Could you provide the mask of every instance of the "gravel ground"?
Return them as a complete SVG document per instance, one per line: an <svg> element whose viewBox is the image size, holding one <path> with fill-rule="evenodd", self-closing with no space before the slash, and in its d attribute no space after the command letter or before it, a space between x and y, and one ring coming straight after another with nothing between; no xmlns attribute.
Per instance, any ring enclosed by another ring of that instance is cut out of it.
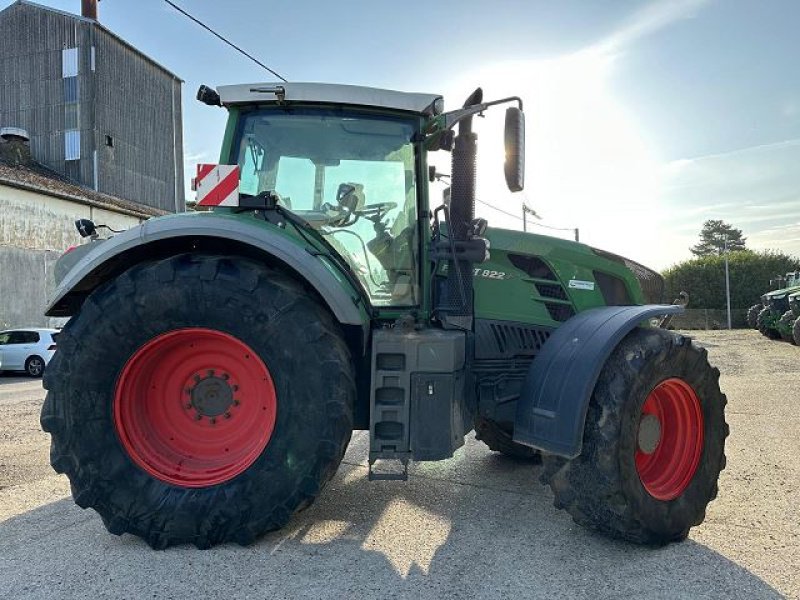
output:
<svg viewBox="0 0 800 600"><path fill-rule="evenodd" d="M144 598L185 598L191 594L211 598L476 598L800 598L800 418L795 407L800 381L800 348L768 341L753 331L694 333L722 372L722 385L729 398L727 417L732 431L727 444L728 467L721 477L719 498L710 506L705 523L693 530L688 541L656 550L611 541L577 527L564 512L554 510L549 490L537 483L538 467L494 455L473 439L451 460L413 466L409 482L366 482L367 438L358 432L337 475L318 502L280 532L272 533L251 547L224 546L205 551L182 547L155 553L136 537L108 535L94 511L82 511L71 502L67 478L55 474L48 465L48 436L40 431L37 419L44 395L39 381L0 376L0 594L9 598Z"/></svg>

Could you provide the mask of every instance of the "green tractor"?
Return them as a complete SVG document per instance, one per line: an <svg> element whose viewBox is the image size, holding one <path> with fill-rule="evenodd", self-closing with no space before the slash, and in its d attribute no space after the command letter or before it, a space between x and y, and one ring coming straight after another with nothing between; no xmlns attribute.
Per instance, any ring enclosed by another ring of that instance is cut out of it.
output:
<svg viewBox="0 0 800 600"><path fill-rule="evenodd" d="M758 320L758 316L765 307L763 300L764 296L762 296L762 301L751 306L747 311L746 320L749 327L753 329L759 329ZM776 278L770 279L768 288L769 292L780 289L784 287L785 278L779 274Z"/></svg>
<svg viewBox="0 0 800 600"><path fill-rule="evenodd" d="M577 242L493 228L474 214L477 140L472 117L505 103L505 179L511 192L523 189L524 117L519 97L484 102L480 88L458 109L445 113L441 96L328 84L284 83L200 88L199 100L230 112L219 165L200 166L197 181L200 211L154 219L102 241L93 222L77 223L90 242L63 256L57 268L58 288L46 314L70 317L45 377L46 397L40 423L52 435L51 462L56 471L68 475L76 504L97 510L110 533L134 533L156 548L189 542L201 548L231 541L245 544L288 523L293 514L310 505L337 470L354 429L369 430L369 480L406 479L409 462L451 458L472 429L493 450L542 461L541 479L552 488L556 503L581 524L617 538L655 545L681 540L704 519L707 504L716 497L728 429L717 369L709 365L706 351L685 337L651 326L657 318L682 311L681 306L661 305L663 278L633 261ZM427 164L430 152L452 152L450 200L436 206L428 183L442 176Z"/></svg>
<svg viewBox="0 0 800 600"><path fill-rule="evenodd" d="M800 271L787 273L785 277L779 278L779 288L767 293L762 296L762 308L757 317L757 327L760 332L771 339L783 339L787 341L793 341L793 325L796 318L789 305L789 297L795 292L800 292Z"/></svg>

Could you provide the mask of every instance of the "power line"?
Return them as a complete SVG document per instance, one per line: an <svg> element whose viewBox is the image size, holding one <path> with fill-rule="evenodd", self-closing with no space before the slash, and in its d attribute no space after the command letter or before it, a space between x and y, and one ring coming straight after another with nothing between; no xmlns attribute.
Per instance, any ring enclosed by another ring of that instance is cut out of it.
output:
<svg viewBox="0 0 800 600"><path fill-rule="evenodd" d="M523 222L523 218L516 214L512 213L488 203L479 199L476 199L477 202L508 216ZM574 231L574 228L556 227L534 222L530 224L540 227L552 230L559 231Z"/></svg>
<svg viewBox="0 0 800 600"><path fill-rule="evenodd" d="M227 39L207 25L202 22L171 1L172 0L164 0L167 4L185 16L211 33L219 39L239 52L281 80L287 83L287 79L235 44Z"/></svg>

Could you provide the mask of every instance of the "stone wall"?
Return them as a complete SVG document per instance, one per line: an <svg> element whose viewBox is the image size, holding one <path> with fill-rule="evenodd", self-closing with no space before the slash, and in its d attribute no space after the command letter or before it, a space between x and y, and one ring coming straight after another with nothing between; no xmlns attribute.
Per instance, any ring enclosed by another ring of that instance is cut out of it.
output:
<svg viewBox="0 0 800 600"><path fill-rule="evenodd" d="M115 229L124 230L139 224L138 218L0 184L0 328L35 326L58 326L65 320L45 317L43 312L54 290L53 270L55 262L68 247L81 244L82 240L75 229L74 221L79 218L90 218L98 224L106 224Z"/></svg>

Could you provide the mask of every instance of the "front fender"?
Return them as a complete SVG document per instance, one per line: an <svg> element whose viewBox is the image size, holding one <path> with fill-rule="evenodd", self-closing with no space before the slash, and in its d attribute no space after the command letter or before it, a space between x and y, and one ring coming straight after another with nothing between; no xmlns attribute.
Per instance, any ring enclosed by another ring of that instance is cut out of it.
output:
<svg viewBox="0 0 800 600"><path fill-rule="evenodd" d="M642 306L619 306L596 308L584 311L573 317L552 333L531 365L526 378L522 393L517 403L513 440L518 443L569 458L574 458L581 453L585 421L591 396L605 362L622 339L640 323L653 317L684 312L683 306L675 305L646 305Z"/></svg>
<svg viewBox="0 0 800 600"><path fill-rule="evenodd" d="M307 245L270 230L268 226L255 222L251 223L241 217L215 215L211 213L193 213L153 219L103 242L80 247L82 255L63 276L45 312L47 316L71 316L93 289L138 262L185 252L212 242L222 250L232 254L243 252L249 255L280 263L316 290L341 324L363 326L367 319L363 301L358 292L332 267L327 266L323 259Z"/></svg>

